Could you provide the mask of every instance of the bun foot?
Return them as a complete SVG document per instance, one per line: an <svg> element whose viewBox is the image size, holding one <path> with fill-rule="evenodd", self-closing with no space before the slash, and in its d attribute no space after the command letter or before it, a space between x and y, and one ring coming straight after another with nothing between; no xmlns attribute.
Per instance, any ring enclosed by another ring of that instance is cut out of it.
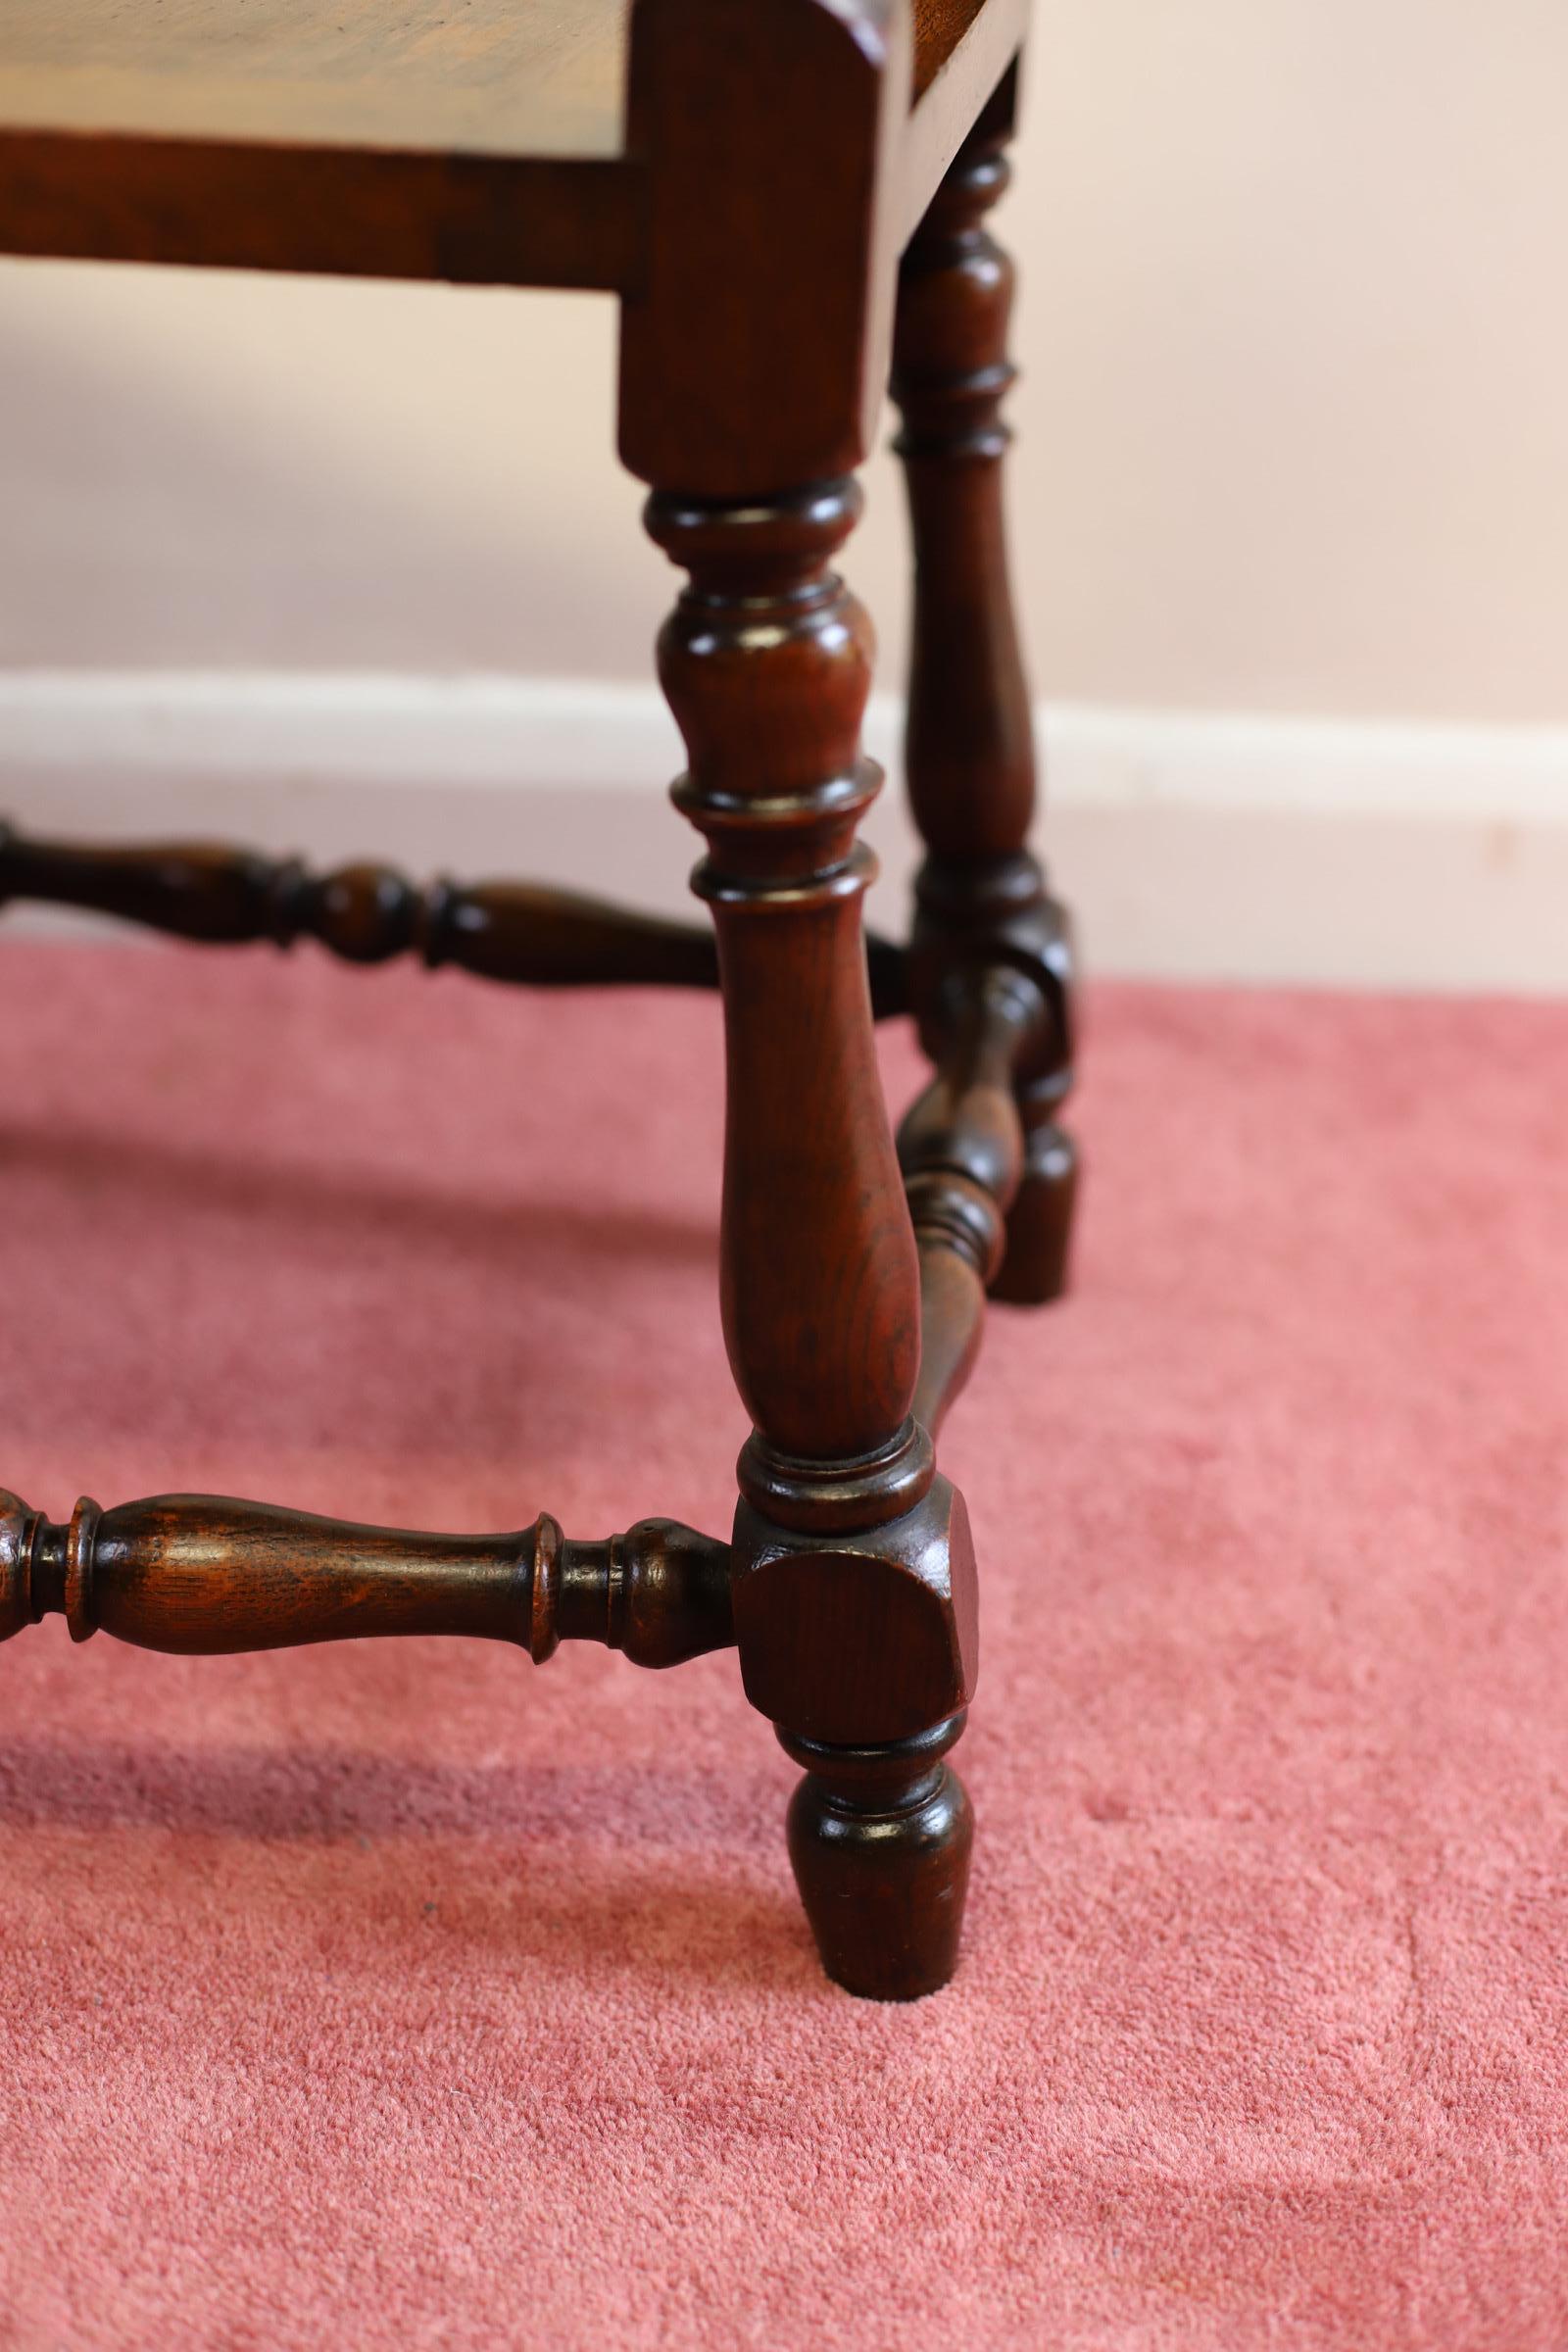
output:
<svg viewBox="0 0 1568 2352"><path fill-rule="evenodd" d="M990 1297L1000 1301L1026 1305L1041 1304L1060 1298L1066 1290L1079 1169L1078 1148L1070 1135L1053 1122L1033 1129L1027 1136L1024 1175L1007 1219L1004 1260L990 1286Z"/></svg>
<svg viewBox="0 0 1568 2352"><path fill-rule="evenodd" d="M915 1999L938 1990L951 1980L957 1963L973 1834L973 1813L961 1781L943 1759L964 1727L962 1713L912 1739L884 1746L841 1747L778 1734L787 1753L808 1769L789 1805L788 1843L795 1876L825 1970L836 1983L858 1997L891 2001Z"/></svg>

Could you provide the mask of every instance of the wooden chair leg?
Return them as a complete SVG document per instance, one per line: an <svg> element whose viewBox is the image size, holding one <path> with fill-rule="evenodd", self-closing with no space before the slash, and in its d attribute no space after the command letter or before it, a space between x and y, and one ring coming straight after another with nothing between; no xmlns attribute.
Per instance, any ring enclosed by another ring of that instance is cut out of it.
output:
<svg viewBox="0 0 1568 2352"><path fill-rule="evenodd" d="M1076 1175L1076 1151L1054 1115L1071 1087L1073 1004L1069 926L1027 844L1037 799L1030 705L1017 638L1006 561L1002 467L1008 437L1000 410L1013 374L1006 353L1013 271L984 219L1009 178L1004 150L1013 126L1016 71L1009 74L951 169L902 262L896 321L893 389L905 418L897 445L905 466L915 554L915 595L906 756L910 804L928 853L919 880L911 987L927 1049L936 1059L956 1002L955 980L978 964L1012 963L1039 983L1049 1014L1021 1054L1014 1076L1028 1140L1022 1183L1009 1215L1006 1251L991 1295L1024 1302L1054 1298L1064 1286Z"/></svg>
<svg viewBox="0 0 1568 2352"><path fill-rule="evenodd" d="M875 1060L859 902L875 867L856 829L881 779L858 748L872 657L865 615L828 566L858 514L858 490L847 478L746 502L714 503L656 490L646 514L652 535L691 577L661 639L661 675L689 753L674 798L709 843L694 884L715 918L727 1041L727 1111L722 1228L722 1310L730 1360L755 1431L742 1452L732 1560L734 1621L747 1692L808 1772L791 1815L791 1855L826 1970L856 1994L905 1999L937 1989L955 1967L970 1842L969 1805L944 1755L957 1734L975 1674L975 1566L962 1498L936 1473L931 1440L910 1416L920 1357L920 1268Z"/></svg>

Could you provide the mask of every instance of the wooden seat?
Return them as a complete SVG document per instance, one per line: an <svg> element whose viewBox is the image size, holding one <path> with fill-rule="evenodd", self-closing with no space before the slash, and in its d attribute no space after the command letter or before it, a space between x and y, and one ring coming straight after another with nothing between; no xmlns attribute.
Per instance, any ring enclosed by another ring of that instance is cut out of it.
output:
<svg viewBox="0 0 1568 2352"><path fill-rule="evenodd" d="M394 11L378 0L164 0L153 6L126 6L124 0L10 0L0 29L0 107L8 123L31 128L522 156L612 157L623 152L625 61L630 0L403 0Z"/></svg>
<svg viewBox="0 0 1568 2352"><path fill-rule="evenodd" d="M1072 985L1066 920L1029 845L1036 794L1029 706L1008 591L1002 497L1011 268L985 221L1006 182L1026 0L0 0L0 248L22 253L606 288L620 297L619 455L648 487L647 529L686 578L658 643L659 673L688 753L672 797L707 844L693 883L711 922L677 925L519 883L421 882L368 862L324 873L222 844L79 845L0 829L0 895L92 907L210 945L311 940L360 965L409 955L513 984L634 983L720 988L728 1046L721 1311L748 1438L728 1538L650 1517L609 1541L571 1542L549 1516L495 1539L372 1529L267 1505L177 1495L55 1517L0 1491L0 1641L56 1612L72 1629L190 1653L436 1631L515 1642L542 1663L561 1640L601 1640L655 1667L733 1644L747 1694L806 1772L789 1814L789 1849L826 1968L853 1992L901 1999L936 1989L956 1965L972 1825L948 1756L961 1730L976 1672L976 1563L963 1497L936 1469L935 1440L975 1360L988 1297L1038 1304L1062 1289L1077 1161L1057 1115L1072 1082ZM865 941L860 903L875 866L856 833L881 778L859 748L874 638L839 567L892 372L916 562L906 771L925 851L908 947ZM895 1136L881 1092L871 1019L911 1012L935 1073Z"/></svg>
<svg viewBox="0 0 1568 2352"><path fill-rule="evenodd" d="M408 0L395 11L369 0L12 0L0 13L0 251L624 290L637 281L646 210L646 158L628 146L626 96L633 0ZM920 0L914 11L909 105L924 116L911 147L906 223L911 227L975 111L1020 38L1025 0Z"/></svg>

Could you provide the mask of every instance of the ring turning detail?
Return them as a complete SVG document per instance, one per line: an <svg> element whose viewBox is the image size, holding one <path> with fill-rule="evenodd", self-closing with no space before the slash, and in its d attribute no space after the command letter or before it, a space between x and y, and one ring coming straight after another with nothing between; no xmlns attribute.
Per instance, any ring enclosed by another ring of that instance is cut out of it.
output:
<svg viewBox="0 0 1568 2352"><path fill-rule="evenodd" d="M967 1503L938 1458L947 1418L974 1369L989 1303L1054 1299L1066 1283L1078 1157L1061 1116L1075 1069L1070 926L1034 853L1037 766L1007 566L1004 503L1012 269L988 222L1006 182L1028 0L481 0L522 98L517 140L445 146L440 125L493 118L500 83L437 13L426 44L319 7L315 127L292 142L257 125L273 99L229 72L235 13L220 0L114 15L113 39L133 51L136 118L87 126L47 112L73 77L56 10L37 2L0 41L0 70L26 66L27 117L0 114L0 250L580 287L619 299L618 452L646 492L646 529L680 576L658 644L658 674L685 750L673 802L702 840L693 923L511 880L421 883L380 862L315 871L298 859L213 843L74 844L0 825L0 907L28 900L100 912L202 945L315 943L359 967L406 958L533 988L626 984L717 992L726 1084L718 1303L738 1405L735 1516L723 1538L652 1517L602 1541L568 1539L550 1515L503 1535L416 1534L213 1496L167 1494L53 1517L0 1492L0 1642L56 1615L72 1634L192 1655L420 1634L509 1642L542 1664L562 1642L597 1641L653 1669L734 1648L744 1690L803 1775L788 1810L788 1852L823 1967L851 1994L906 2001L945 1985L957 1964L975 1815L952 1759L978 1682L979 1571ZM875 653L871 621L845 577L865 463L891 381L915 564L904 769L923 851L907 946L865 934L862 909L877 864L859 830L884 781L860 744ZM873 1021L911 1015L931 1076L896 1130L883 1096ZM569 91L587 88L595 144L579 150ZM301 41L280 11L244 39Z"/></svg>

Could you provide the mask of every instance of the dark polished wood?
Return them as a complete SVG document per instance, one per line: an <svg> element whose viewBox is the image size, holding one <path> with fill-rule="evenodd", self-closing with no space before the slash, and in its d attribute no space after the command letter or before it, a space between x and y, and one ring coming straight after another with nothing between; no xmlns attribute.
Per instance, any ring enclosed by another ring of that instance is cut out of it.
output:
<svg viewBox="0 0 1568 2352"><path fill-rule="evenodd" d="M837 1746L780 1734L785 1750L807 1771L788 1808L787 1832L792 1862L828 1974L856 1990L868 1942L876 1951L879 1996L906 2001L934 1993L950 1981L957 1964L973 1838L973 1813L964 1787L943 1757L964 1728L961 1713L906 1741L871 1747Z"/></svg>
<svg viewBox="0 0 1568 2352"><path fill-rule="evenodd" d="M713 913L725 1008L727 1091L721 1274L724 1327L737 1383L753 1421L782 1452L826 1460L866 1453L885 1444L906 1415L919 1348L914 1251L890 1131L869 1106L881 1104L860 932L860 901L875 868L855 831L881 779L859 753L859 725L870 683L870 634L862 612L828 565L858 513L858 487L844 481L731 509L656 493L647 509L649 531L692 578L659 644L660 674L690 759L674 797L710 844L693 883Z"/></svg>
<svg viewBox="0 0 1568 2352"><path fill-rule="evenodd" d="M1059 1298L1067 1288L1080 1167L1076 1139L1054 1116L1070 1086L1070 1071L1058 1087L1049 1082L1032 1097L1024 1097L1022 1107L1026 1121L1024 1175L1008 1216L1005 1251L990 1286L991 1298L1006 1303L1034 1306Z"/></svg>
<svg viewBox="0 0 1568 2352"><path fill-rule="evenodd" d="M179 7L125 7L113 0L10 0L0 16L0 244L13 253L612 289L633 282L641 263L641 173L623 152L624 0L470 0L459 11L438 0L413 0L394 15L367 0L181 0Z"/></svg>
<svg viewBox="0 0 1568 2352"><path fill-rule="evenodd" d="M20 900L48 903L108 914L204 944L272 943L286 948L307 935L349 962L372 966L409 953L430 967L448 964L495 981L532 986L651 985L711 989L718 985L717 956L711 929L659 918L559 889L503 881L464 885L443 878L422 887L389 866L359 862L317 876L300 861L216 844L92 845L27 839L0 821L0 908ZM905 950L874 937L867 942L874 1009L883 1018L907 1009Z"/></svg>
<svg viewBox="0 0 1568 2352"><path fill-rule="evenodd" d="M1014 1075L1028 1137L1004 1254L992 1275L993 1296L1025 1302L1054 1298L1064 1286L1076 1176L1076 1152L1055 1114L1070 1088L1073 1047L1071 950L1066 921L1027 845L1037 801L1031 705L1018 643L1006 556L1002 465L1009 438L1001 408L1015 374L1007 355L1013 266L986 227L986 214L1005 188L1018 84L1014 66L976 123L906 252L900 271L892 388L905 417L896 445L904 463L916 562L906 754L910 806L929 853L920 876L911 985L928 1050L940 1056L944 1032L977 968L1008 960L1037 984L1043 1008L1034 1042L1015 1056Z"/></svg>
<svg viewBox="0 0 1568 2352"><path fill-rule="evenodd" d="M652 535L691 576L660 643L660 671L689 755L674 799L709 842L693 884L711 908L717 933L727 1039L727 1115L721 1247L723 1322L733 1371L755 1430L742 1454L734 1554L736 1634L748 1696L791 1738L895 1749L877 1769L879 1800L896 1812L926 1771L901 1744L965 1705L975 1673L975 1564L961 1498L936 1473L929 1440L909 1414L919 1369L919 1261L875 1062L860 927L861 898L875 867L856 829L881 779L858 746L872 662L868 623L830 563L859 513L857 486L843 479L731 507L657 491L647 510ZM827 1968L854 1992L903 1998L912 1972L879 1933L886 1898L871 1875L827 1868L821 1843L797 1837L791 1854ZM904 1879L910 1921L921 1918L925 1864L890 1853L886 1867ZM942 1974L934 1943L916 1974L925 1989Z"/></svg>
<svg viewBox="0 0 1568 2352"><path fill-rule="evenodd" d="M986 1290L1004 1259L1008 1219L1026 1168L1025 1136L1013 1090L1016 1064L1047 1015L1036 984L1010 966L999 965L968 979L944 1027L937 1074L900 1125L899 1148L921 1261L923 1361L913 1410L934 1436L972 1369L983 1329Z"/></svg>
<svg viewBox="0 0 1568 2352"><path fill-rule="evenodd" d="M50 1613L62 1614L78 1642L100 1630L137 1646L178 1654L222 1654L368 1637L462 1636L513 1642L542 1664L564 1639L602 1642L645 1667L665 1667L733 1643L729 1546L674 1522L651 1518L607 1541L573 1542L546 1513L520 1532L497 1536L434 1536L345 1522L224 1497L166 1494L105 1510L84 1496L69 1522L54 1522L0 1491L0 1641Z"/></svg>
<svg viewBox="0 0 1568 2352"><path fill-rule="evenodd" d="M177 10L123 7L118 0L13 0L0 17L0 250L14 254L638 292L655 267L654 212L662 191L641 120L628 121L628 61L649 23L652 48L692 80L683 149L703 171L684 228L721 208L708 203L739 107L773 90L775 120L799 97L811 123L809 80L794 93L773 86L817 0L468 0L462 11L423 0L390 18L371 1L188 0ZM917 0L913 10L861 0L839 11L854 41L889 39L898 67L889 78L889 228L898 249L1022 33L1027 0ZM791 193L812 174L804 145ZM813 134L808 155L840 161Z"/></svg>
<svg viewBox="0 0 1568 2352"><path fill-rule="evenodd" d="M647 482L694 498L742 501L760 488L834 479L858 466L869 448L884 389L892 317L893 271L903 231L898 189L899 138L912 75L908 12L884 0L640 0L632 18L627 138L651 164L646 269L622 307L618 446L625 464ZM743 284L745 302L715 299L716 290Z"/></svg>
<svg viewBox="0 0 1568 2352"><path fill-rule="evenodd" d="M915 583L906 737L907 787L912 811L932 857L959 865L1016 855L1026 844L1036 797L1031 707L1014 618L1007 564L1002 465L1009 437L1000 411L1015 374L1006 353L1014 270L984 221L1010 176L1004 151L1011 114L1011 75L938 191L900 267L892 389L905 418L895 446L903 462L911 520Z"/></svg>
<svg viewBox="0 0 1568 2352"><path fill-rule="evenodd" d="M0 128L0 251L14 255L402 279L612 291L634 283L642 267L641 180L621 164L591 158L511 158L323 148L308 144L233 145L223 141Z"/></svg>
<svg viewBox="0 0 1568 2352"><path fill-rule="evenodd" d="M314 874L297 861L201 843L104 849L0 835L0 901L43 898L211 943L312 939L355 964L408 956L531 986L612 981L721 988L728 1071L721 1248L723 1332L751 1430L729 1544L658 1520L598 1544L568 1542L550 1518L504 1537L416 1535L206 1497L165 1496L54 1522L0 1494L0 1640L49 1613L145 1645L195 1653L410 1632L478 1635L547 1655L560 1639L598 1639L654 1667L734 1643L746 1690L805 1774L789 1810L789 1853L825 1968L853 1993L900 2001L937 1990L956 1968L974 1824L950 1757L978 1674L978 1573L965 1499L937 1469L934 1437L973 1366L987 1297L1053 1297L1063 1281L1076 1161L1056 1114L1071 1082L1073 997L1068 924L1028 846L1036 795L1030 710L1008 590L1002 486L1011 270L985 223L1004 183L1028 0L470 0L457 13L438 0L187 0L157 10L114 0L15 0L0 20L0 251L608 288L621 296L618 445L650 491L648 528L687 579L660 641L660 673L687 750L674 799L707 843L695 884L712 918L701 931L511 882L416 884L383 864ZM857 832L881 779L858 743L872 667L869 622L837 573L891 364L917 565L906 764L925 855L909 950L864 939L861 899L875 868ZM872 1013L912 1009L935 1073L894 1139L877 1073Z"/></svg>

